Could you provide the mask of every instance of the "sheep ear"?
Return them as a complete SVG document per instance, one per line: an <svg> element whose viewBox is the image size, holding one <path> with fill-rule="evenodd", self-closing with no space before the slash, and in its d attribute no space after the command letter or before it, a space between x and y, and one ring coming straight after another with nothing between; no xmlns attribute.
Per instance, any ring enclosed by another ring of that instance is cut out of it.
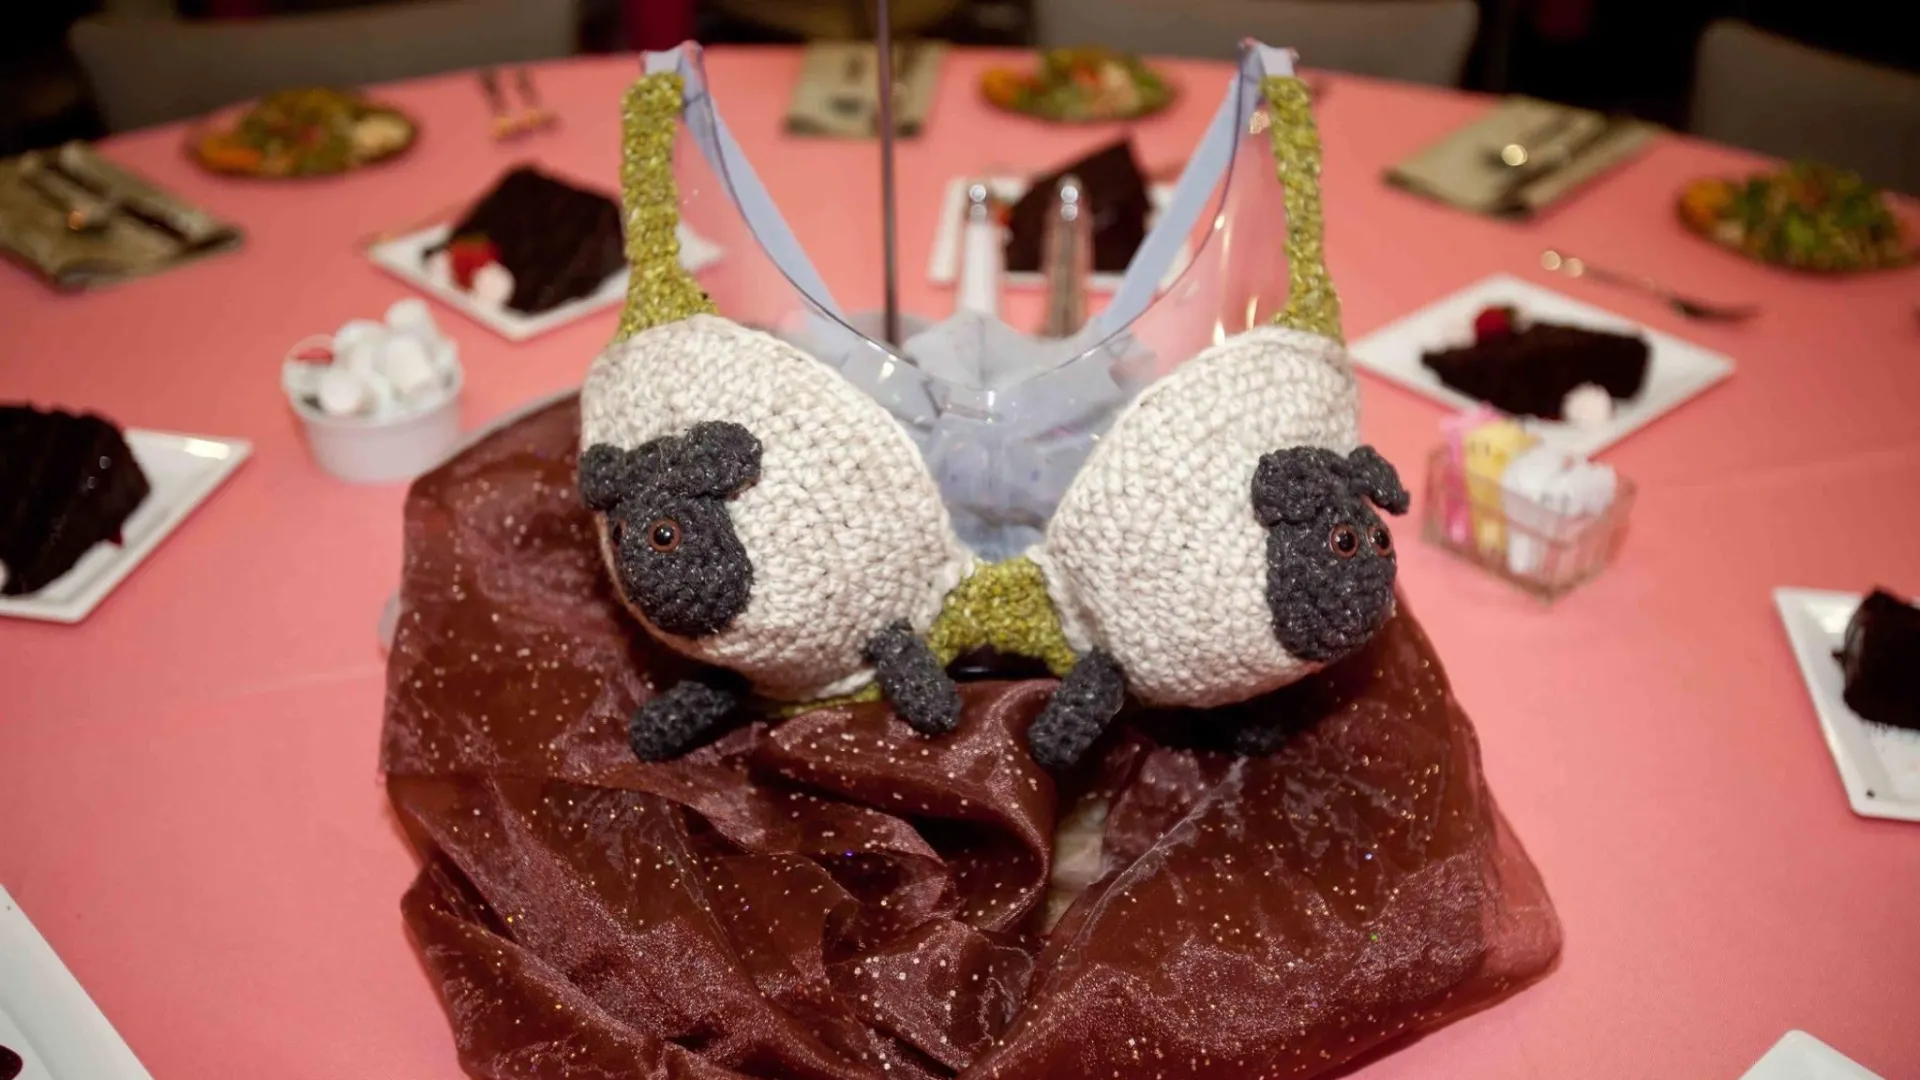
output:
<svg viewBox="0 0 1920 1080"><path fill-rule="evenodd" d="M1331 496L1336 495L1344 486L1345 463L1335 452L1315 447L1293 447L1262 455L1252 482L1252 500L1256 517L1262 526L1270 528L1283 522L1296 525L1312 523Z"/></svg>
<svg viewBox="0 0 1920 1080"><path fill-rule="evenodd" d="M579 464L578 481L582 501L588 509L601 512L610 511L637 486L641 455L604 443L595 443L582 453Z"/></svg>
<svg viewBox="0 0 1920 1080"><path fill-rule="evenodd" d="M1394 467L1371 446L1364 445L1355 449L1346 459L1349 487L1355 494L1368 498L1378 507L1394 515L1404 515L1410 507L1410 496L1402 484Z"/></svg>
<svg viewBox="0 0 1920 1080"><path fill-rule="evenodd" d="M762 451L760 440L740 424L723 421L706 421L694 425L681 440L676 463L675 480L688 494L719 498L732 497L754 483L760 478Z"/></svg>

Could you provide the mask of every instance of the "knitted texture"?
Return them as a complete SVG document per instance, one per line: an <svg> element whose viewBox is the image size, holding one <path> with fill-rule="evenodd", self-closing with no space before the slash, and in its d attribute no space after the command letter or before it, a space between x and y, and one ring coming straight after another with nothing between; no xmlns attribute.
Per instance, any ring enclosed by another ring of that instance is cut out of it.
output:
<svg viewBox="0 0 1920 1080"><path fill-rule="evenodd" d="M782 700L809 700L851 693L872 680L864 646L883 628L900 619L922 634L932 624L943 597L964 576L972 560L952 531L937 486L910 439L883 409L841 376L783 341L714 316L700 315L640 332L602 352L589 371L581 393L582 445L636 449L658 438L683 435L701 421L726 420L751 432L762 448L759 479L725 503L732 527L752 566L752 588L746 608L720 632L696 638L674 635L647 623L662 640L685 655L739 672L763 695Z"/></svg>
<svg viewBox="0 0 1920 1080"><path fill-rule="evenodd" d="M1263 80L1262 89L1274 119L1268 130L1287 217L1287 254L1290 280L1287 306L1274 318L1279 326L1309 331L1339 342L1344 342L1339 298L1324 261L1324 225L1320 186L1322 148L1311 108L1310 92L1298 77L1271 77Z"/></svg>
<svg viewBox="0 0 1920 1080"><path fill-rule="evenodd" d="M679 206L672 156L685 86L679 74L660 72L640 77L623 96L621 180L626 253L630 269L628 291L615 341L623 341L642 330L701 313L714 312L712 301L682 267L677 233Z"/></svg>
<svg viewBox="0 0 1920 1080"><path fill-rule="evenodd" d="M1042 660L1055 675L1065 675L1075 665L1075 652L1062 631L1059 618L1047 593L1047 582L1039 567L1031 559L1021 557L979 566L949 594L926 639L943 666L977 647L988 646L1004 654Z"/></svg>
<svg viewBox="0 0 1920 1080"><path fill-rule="evenodd" d="M1397 561L1389 531L1373 509L1373 505L1401 514L1408 508L1408 496L1391 466L1367 445L1344 457L1321 447L1302 446L1269 453L1260 460L1251 489L1255 517L1269 529L1267 552L1267 596L1276 636L1286 652L1306 661L1331 662L1366 644L1393 613Z"/></svg>
<svg viewBox="0 0 1920 1080"><path fill-rule="evenodd" d="M1357 388L1342 346L1316 333L1262 326L1211 347L1143 392L1100 442L1065 495L1034 558L1044 572L1068 640L1077 650L1105 647L1124 671L1128 688L1146 703L1204 707L1244 700L1298 679L1321 665L1288 653L1276 638L1266 589L1268 533L1256 516L1251 495L1255 471L1264 454L1294 446L1319 446L1346 453L1357 443Z"/></svg>
<svg viewBox="0 0 1920 1080"><path fill-rule="evenodd" d="M1110 654L1097 648L1083 656L1062 681L1027 733L1028 745L1038 765L1057 770L1075 766L1123 707L1127 688L1125 676Z"/></svg>
<svg viewBox="0 0 1920 1080"><path fill-rule="evenodd" d="M878 686L896 714L911 727L922 734L935 735L950 731L958 723L962 703L956 687L930 649L905 620L899 620L885 628L866 645L865 656L874 665Z"/></svg>
<svg viewBox="0 0 1920 1080"><path fill-rule="evenodd" d="M661 761L676 757L705 741L732 712L738 701L737 696L726 689L687 679L652 698L637 708L629 723L629 745L641 761Z"/></svg>
<svg viewBox="0 0 1920 1080"><path fill-rule="evenodd" d="M733 529L725 501L759 479L761 448L756 438L741 425L710 420L694 425L685 436L663 436L632 451L597 443L582 453L579 474L583 502L603 514L605 553L627 600L643 612L649 622L670 634L692 638L720 632L747 607L752 585L752 564Z"/></svg>

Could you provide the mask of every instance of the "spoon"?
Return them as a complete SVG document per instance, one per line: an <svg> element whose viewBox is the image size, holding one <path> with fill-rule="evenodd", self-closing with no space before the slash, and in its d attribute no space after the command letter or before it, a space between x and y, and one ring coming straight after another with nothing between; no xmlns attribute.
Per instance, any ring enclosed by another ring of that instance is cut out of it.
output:
<svg viewBox="0 0 1920 1080"><path fill-rule="evenodd" d="M1541 254L1540 261L1544 269L1575 278L1586 278L1603 283L1637 290L1660 299L1670 308L1685 317L1705 321L1735 322L1744 321L1759 313L1759 306L1750 304L1732 305L1704 301L1681 294L1651 278L1594 266L1579 258L1550 248Z"/></svg>

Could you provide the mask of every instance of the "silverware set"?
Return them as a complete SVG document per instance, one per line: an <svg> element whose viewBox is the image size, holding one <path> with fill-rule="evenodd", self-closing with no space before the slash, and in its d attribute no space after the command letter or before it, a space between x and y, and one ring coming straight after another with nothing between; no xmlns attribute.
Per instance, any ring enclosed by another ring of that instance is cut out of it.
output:
<svg viewBox="0 0 1920 1080"><path fill-rule="evenodd" d="M865 119L878 132L879 95L876 85L878 75L869 68L878 58L878 51L856 48L849 52L839 85L827 102L828 108L840 116L849 120ZM893 46L890 55L894 60L891 80L895 101L899 100L903 88L910 84L917 66L927 51L919 42L909 42Z"/></svg>
<svg viewBox="0 0 1920 1080"><path fill-rule="evenodd" d="M1726 322L1742 322L1758 314L1759 306L1750 304L1730 304L1707 301L1683 294L1649 277L1595 266L1578 257L1553 249L1541 253L1540 262L1544 269L1574 278L1583 278L1605 284L1634 290L1653 296L1684 317L1703 321Z"/></svg>
<svg viewBox="0 0 1920 1080"><path fill-rule="evenodd" d="M489 67L478 72L478 80L491 114L491 131L495 141L511 141L539 131L550 130L558 126L559 116L544 106L534 85L530 69L523 67L515 68L512 73L512 80L520 105L517 109L510 105L497 69Z"/></svg>
<svg viewBox="0 0 1920 1080"><path fill-rule="evenodd" d="M63 214L64 224L71 234L103 235L115 221L128 219L190 248L223 236L223 228L200 212L156 200L138 190L131 190L92 160L79 144L69 144L52 151L30 151L19 158L15 171L22 183Z"/></svg>
<svg viewBox="0 0 1920 1080"><path fill-rule="evenodd" d="M120 210L119 200L110 194L97 194L57 166L50 155L35 151L22 156L18 166L18 176L41 196L63 212L67 229L76 233L90 233L104 230Z"/></svg>
<svg viewBox="0 0 1920 1080"><path fill-rule="evenodd" d="M1613 136L1617 126L1614 118L1602 118L1586 132L1567 138L1580 123L1592 115L1579 110L1562 109L1503 144L1488 151L1489 163L1505 177L1494 207L1497 212L1516 212L1524 210L1524 193L1531 185L1566 167Z"/></svg>
<svg viewBox="0 0 1920 1080"><path fill-rule="evenodd" d="M1522 132L1510 142L1488 152L1494 164L1510 169L1520 169L1534 161L1538 148L1548 144L1573 124L1579 114L1569 110L1561 110L1555 112L1549 119Z"/></svg>

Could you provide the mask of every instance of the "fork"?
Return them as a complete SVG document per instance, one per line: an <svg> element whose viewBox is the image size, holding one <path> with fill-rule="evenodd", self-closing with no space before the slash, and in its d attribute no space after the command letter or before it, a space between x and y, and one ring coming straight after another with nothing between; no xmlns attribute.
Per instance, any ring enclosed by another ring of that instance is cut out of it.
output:
<svg viewBox="0 0 1920 1080"><path fill-rule="evenodd" d="M530 68L520 67L514 71L515 84L524 107L519 120L520 125L526 129L550 129L558 124L558 115L543 106L534 85Z"/></svg>
<svg viewBox="0 0 1920 1080"><path fill-rule="evenodd" d="M1684 317L1703 321L1736 322L1744 321L1758 314L1761 308L1752 304L1727 304L1705 301L1684 295L1648 277L1594 266L1578 257L1549 248L1540 255L1540 263L1544 269L1575 278L1586 278L1606 284L1633 289L1653 296Z"/></svg>
<svg viewBox="0 0 1920 1080"><path fill-rule="evenodd" d="M491 114L491 131L495 140L506 140L515 138L525 133L525 129L520 120L512 114L500 85L497 69L489 67L479 70L477 77Z"/></svg>

